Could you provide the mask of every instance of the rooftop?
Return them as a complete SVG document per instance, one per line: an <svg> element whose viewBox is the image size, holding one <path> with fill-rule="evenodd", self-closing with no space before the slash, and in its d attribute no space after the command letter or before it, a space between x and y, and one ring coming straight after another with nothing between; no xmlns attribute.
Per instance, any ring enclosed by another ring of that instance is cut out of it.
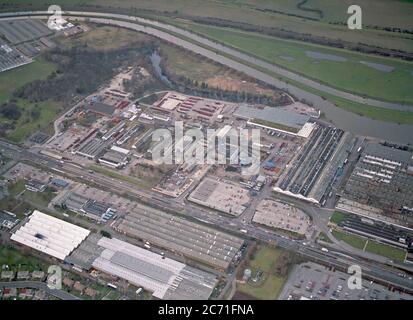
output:
<svg viewBox="0 0 413 320"><path fill-rule="evenodd" d="M247 119L255 119L281 124L287 127L294 128L299 130L308 122L310 118L308 115L304 115L280 109L272 107L265 107L262 109L255 108L245 105L240 105L234 113L234 116Z"/></svg>
<svg viewBox="0 0 413 320"><path fill-rule="evenodd" d="M89 235L90 231L80 227L35 210L27 222L14 233L11 237L11 239L19 243L30 247L41 252L57 258L63 260Z"/></svg>

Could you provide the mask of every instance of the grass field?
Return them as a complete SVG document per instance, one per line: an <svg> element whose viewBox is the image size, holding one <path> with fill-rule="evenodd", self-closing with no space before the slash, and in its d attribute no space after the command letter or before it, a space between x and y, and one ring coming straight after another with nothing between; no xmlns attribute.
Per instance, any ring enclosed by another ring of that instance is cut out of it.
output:
<svg viewBox="0 0 413 320"><path fill-rule="evenodd" d="M62 103L51 100L40 102L35 104L31 103L26 100L19 99L17 104L22 109L22 115L17 121L14 129L8 133L7 137L12 141L17 142L22 142L35 132L40 130L48 133L52 133L53 128L52 124L57 115L63 110L63 105ZM36 119L31 118L31 112L36 107L40 112L40 116Z"/></svg>
<svg viewBox="0 0 413 320"><path fill-rule="evenodd" d="M334 230L333 230L332 234L336 239L341 240L355 248L362 250L364 249L367 239L362 238L358 236L338 231Z"/></svg>
<svg viewBox="0 0 413 320"><path fill-rule="evenodd" d="M92 28L87 32L75 37L65 38L59 38L58 42L66 47L74 47L87 45L87 47L97 50L109 50L118 49L133 45L134 43L152 39L150 37L142 33L123 28L120 28L108 26L104 26L88 25Z"/></svg>
<svg viewBox="0 0 413 320"><path fill-rule="evenodd" d="M253 33L244 32L233 29L208 26L190 23L181 23L186 28L228 45L272 63L279 65L285 68L342 90L389 101L398 101L408 103L413 103L413 93L411 87L413 64L393 59L360 54L348 51L293 41L285 40ZM314 58L307 56L307 51L313 51L346 59L346 61L332 61L321 58ZM380 71L359 62L365 61L395 68L392 72Z"/></svg>
<svg viewBox="0 0 413 320"><path fill-rule="evenodd" d="M34 203L42 207L47 207L50 202L56 195L57 194L53 193L50 189L46 188L47 189L43 192L33 192L26 190L22 196L23 199Z"/></svg>
<svg viewBox="0 0 413 320"><path fill-rule="evenodd" d="M276 299L281 291L285 281L285 279L277 276L274 273L274 266L276 261L281 254L280 250L268 247L263 247L257 251L254 258L250 262L249 267L252 271L253 276L258 269L263 270L265 279L263 283L258 286L253 286L247 283L245 284L237 284L237 290L252 296L258 299L272 300Z"/></svg>
<svg viewBox="0 0 413 320"><path fill-rule="evenodd" d="M15 196L19 194L23 191L25 190L25 182L24 180L20 180L16 182L15 183L8 186L8 190L10 194L11 195Z"/></svg>
<svg viewBox="0 0 413 320"><path fill-rule="evenodd" d="M368 252L374 253L388 258L394 260L400 261L404 261L406 255L406 251L392 246L372 241L369 241L367 245L365 250Z"/></svg>
<svg viewBox="0 0 413 320"><path fill-rule="evenodd" d="M406 251L402 249L363 238L359 236L347 233L341 231L333 230L332 234L336 239L341 240L355 248L379 255L394 260L400 261L404 261L406 255Z"/></svg>
<svg viewBox="0 0 413 320"><path fill-rule="evenodd" d="M209 78L211 78L220 74L224 74L222 66L214 64L210 62L196 57L189 52L185 51L180 48L169 45L165 43L161 43L160 47L161 49L161 56L166 58L167 63L166 64L168 71L177 76L182 76L198 81L205 81Z"/></svg>
<svg viewBox="0 0 413 320"><path fill-rule="evenodd" d="M0 73L0 105L10 99L13 92L17 89L27 84L36 80L46 79L52 72L56 70L56 66L53 64L42 59L37 59L37 60L29 64L13 69Z"/></svg>
<svg viewBox="0 0 413 320"><path fill-rule="evenodd" d="M0 246L0 266L5 265L9 265L10 270L15 271L22 270L26 271L41 270L46 270L45 263L38 259L21 253L17 250L13 248L9 248L4 246Z"/></svg>
<svg viewBox="0 0 413 320"><path fill-rule="evenodd" d="M7 138L15 142L21 142L38 130L47 130L53 120L62 109L62 104L54 101L48 101L40 102L35 104L23 99L18 99L17 104L20 108L22 115L15 123L15 128L7 133ZM57 67L53 64L48 62L41 58L30 64L4 72L0 74L0 104L4 103L11 98L14 91L33 81L47 78ZM33 119L31 116L31 111L36 107L40 112L39 118ZM10 122L12 121L0 116L0 122Z"/></svg>
<svg viewBox="0 0 413 320"><path fill-rule="evenodd" d="M330 222L335 223L333 224L338 224L346 218L346 214L345 214L337 211L336 210L330 218Z"/></svg>

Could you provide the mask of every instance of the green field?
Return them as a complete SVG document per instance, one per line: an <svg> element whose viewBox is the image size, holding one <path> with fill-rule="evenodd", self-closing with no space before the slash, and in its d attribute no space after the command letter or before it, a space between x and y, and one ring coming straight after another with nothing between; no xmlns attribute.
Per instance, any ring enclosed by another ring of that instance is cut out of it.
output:
<svg viewBox="0 0 413 320"><path fill-rule="evenodd" d="M333 230L332 234L336 239L341 240L355 248L362 250L364 249L367 239L354 235L339 231Z"/></svg>
<svg viewBox="0 0 413 320"><path fill-rule="evenodd" d="M25 190L25 182L24 180L20 180L16 182L15 183L8 186L8 190L10 194L11 195L15 196L19 194Z"/></svg>
<svg viewBox="0 0 413 320"><path fill-rule="evenodd" d="M237 284L237 290L254 297L258 299L271 300L277 299L277 298L283 287L285 279L275 275L273 270L276 261L281 254L281 250L268 247L263 247L257 251L254 257L250 262L249 267L252 271L253 276L258 268L264 272L264 282L258 286L254 286L248 283L244 284Z"/></svg>
<svg viewBox="0 0 413 320"><path fill-rule="evenodd" d="M22 196L24 200L32 202L42 207L47 207L50 202L50 201L57 195L50 190L51 189L45 188L47 189L43 192L33 192L26 190Z"/></svg>
<svg viewBox="0 0 413 320"><path fill-rule="evenodd" d="M41 270L45 270L45 264L40 260L34 257L28 256L27 254L23 254L16 250L16 249L3 246L0 246L0 266L9 265L10 270L15 271L22 270L26 271Z"/></svg>
<svg viewBox="0 0 413 320"><path fill-rule="evenodd" d="M264 60L342 90L356 93L363 96L369 96L378 99L408 103L413 103L413 92L411 88L413 65L412 63L392 59L360 54L346 50L336 49L261 35L257 33L244 32L228 28L221 28L190 23L180 23L183 27L233 47ZM331 61L324 58L313 58L306 55L307 51L331 55L345 59L347 61ZM379 64L395 68L392 72L382 72L359 62L361 61ZM291 61L287 59L295 59Z"/></svg>
<svg viewBox="0 0 413 320"><path fill-rule="evenodd" d="M0 122L14 123L14 128L7 133L7 138L15 142L22 142L35 132L39 130L47 131L52 128L51 124L57 115L63 108L62 104L51 100L35 103L31 103L24 99L17 99L17 104L21 111L21 117L16 121L9 120L0 115ZM11 99L14 91L33 81L45 79L57 68L54 64L48 62L41 58L34 62L24 66L0 73L0 105ZM40 111L39 115L35 120L32 116L31 111L35 109Z"/></svg>
<svg viewBox="0 0 413 320"><path fill-rule="evenodd" d="M48 133L52 133L53 128L52 124L57 115L64 109L62 103L51 100L40 102L36 104L30 103L28 101L19 99L18 104L22 111L22 115L16 122L15 129L9 132L7 136L11 141L18 142L22 142L35 132L40 130ZM30 111L35 108L40 109L40 116L36 119L32 119ZM8 120L3 119L4 121Z"/></svg>
<svg viewBox="0 0 413 320"><path fill-rule="evenodd" d="M365 250L369 252L383 256L393 260L401 261L403 262L405 258L406 254L406 251L392 246L372 241L369 241L367 245Z"/></svg>
<svg viewBox="0 0 413 320"><path fill-rule="evenodd" d="M168 71L177 76L183 76L200 82L218 75L223 73L223 67L220 65L216 65L212 62L201 59L186 51L174 46L164 43L160 43L161 52L161 56L166 58L166 67Z"/></svg>
<svg viewBox="0 0 413 320"><path fill-rule="evenodd" d="M13 69L0 73L0 104L2 104L11 98L12 94L16 89L20 88L25 85L36 80L46 79L52 72L56 70L55 65L42 59L37 59L37 60L29 64Z"/></svg>
<svg viewBox="0 0 413 320"><path fill-rule="evenodd" d="M346 214L345 214L337 211L336 210L330 218L330 222L331 222L338 225L338 224L346 218Z"/></svg>

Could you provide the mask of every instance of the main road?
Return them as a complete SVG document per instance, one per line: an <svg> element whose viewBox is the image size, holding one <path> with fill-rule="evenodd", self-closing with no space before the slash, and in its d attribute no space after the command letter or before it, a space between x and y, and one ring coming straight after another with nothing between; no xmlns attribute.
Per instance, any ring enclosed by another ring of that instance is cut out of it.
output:
<svg viewBox="0 0 413 320"><path fill-rule="evenodd" d="M286 91L298 98L311 103L324 112L326 118L336 126L359 135L374 137L381 139L404 143L413 143L413 125L392 123L370 119L342 109L320 96L306 91L259 70L265 69L310 87L351 101L376 107L396 110L413 111L413 106L387 102L374 99L364 98L317 82L277 66L258 59L185 30L164 23L132 16L108 13L89 12L67 11L64 17L72 19L84 20L126 28L145 33L167 41L208 58L233 69L244 73L249 76ZM32 18L43 19L48 19L47 12L41 11L28 12L0 13L0 19L7 20Z"/></svg>

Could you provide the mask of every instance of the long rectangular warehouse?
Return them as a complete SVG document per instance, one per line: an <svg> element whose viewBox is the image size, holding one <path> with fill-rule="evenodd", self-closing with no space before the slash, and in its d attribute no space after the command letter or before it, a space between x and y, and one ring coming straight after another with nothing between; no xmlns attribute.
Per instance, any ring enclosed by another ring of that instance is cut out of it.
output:
<svg viewBox="0 0 413 320"><path fill-rule="evenodd" d="M117 225L117 230L133 237L147 241L151 244L173 251L191 259L198 261L217 268L226 269L242 245L244 241L237 237L221 232L209 227L186 220L147 206L139 205L131 212Z"/></svg>
<svg viewBox="0 0 413 320"><path fill-rule="evenodd" d="M122 278L135 285L144 287L146 290L151 291L154 297L167 300L193 300L208 299L214 288L217 282L216 276L212 274L187 266L182 263L162 256L147 250L114 238L111 239L102 237L97 244L104 249L99 256L93 263L93 267L106 273Z"/></svg>
<svg viewBox="0 0 413 320"><path fill-rule="evenodd" d="M63 260L89 235L90 231L43 213L37 210L35 210L27 222L14 233L11 237L12 240L59 259Z"/></svg>

